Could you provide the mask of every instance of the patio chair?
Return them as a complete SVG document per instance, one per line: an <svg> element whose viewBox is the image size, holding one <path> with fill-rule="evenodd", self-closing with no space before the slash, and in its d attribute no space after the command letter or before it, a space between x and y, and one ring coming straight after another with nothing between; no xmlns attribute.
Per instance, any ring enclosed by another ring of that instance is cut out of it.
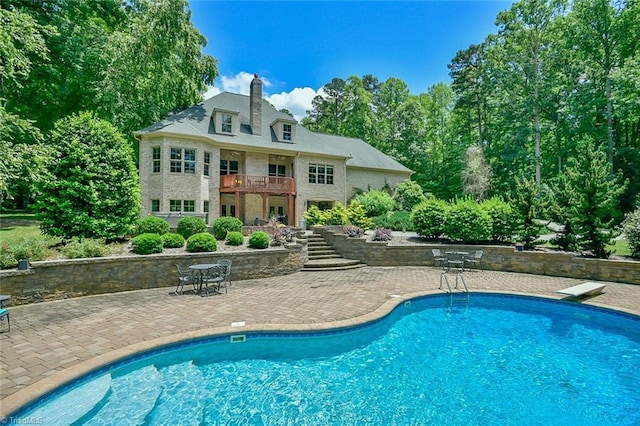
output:
<svg viewBox="0 0 640 426"><path fill-rule="evenodd" d="M10 316L9 311L5 308L1 308L0 311L0 321L2 321L2 319L6 317L8 326L8 330L6 331L10 331Z"/></svg>
<svg viewBox="0 0 640 426"><path fill-rule="evenodd" d="M444 267L447 260L448 260L446 256L445 256L441 253L440 249L432 249L432 253L434 262L434 267L439 266Z"/></svg>
<svg viewBox="0 0 640 426"><path fill-rule="evenodd" d="M483 251L481 250L476 250L473 256L469 257L466 257L464 261L467 265L471 264L472 265L476 265L475 267L476 269L480 269L480 263L483 255Z"/></svg>
<svg viewBox="0 0 640 426"><path fill-rule="evenodd" d="M190 270L185 270L181 268L177 263L176 266L178 274L178 283L174 294L183 294L185 284L186 285L191 285L194 291L197 291L197 287L199 283L198 277Z"/></svg>
<svg viewBox="0 0 640 426"><path fill-rule="evenodd" d="M226 282L227 284L226 277L227 266L218 264L207 270L203 278L203 283L206 288L201 290L201 296L209 295L209 290L210 286L215 291L219 293L222 286L226 287L225 288L225 293L228 293Z"/></svg>
<svg viewBox="0 0 640 426"><path fill-rule="evenodd" d="M226 267L225 279L227 284L230 286L231 284L230 276L231 274L231 269L232 261L228 259L220 259L217 263ZM225 288L226 290L226 285Z"/></svg>
<svg viewBox="0 0 640 426"><path fill-rule="evenodd" d="M464 272L465 257L464 257L466 253L456 251L447 252L447 271L454 271L459 273Z"/></svg>

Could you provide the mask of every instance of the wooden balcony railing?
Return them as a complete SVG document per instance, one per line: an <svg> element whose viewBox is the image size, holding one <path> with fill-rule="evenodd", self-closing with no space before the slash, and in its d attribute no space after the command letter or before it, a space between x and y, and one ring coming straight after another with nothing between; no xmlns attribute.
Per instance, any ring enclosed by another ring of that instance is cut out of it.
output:
<svg viewBox="0 0 640 426"><path fill-rule="evenodd" d="M221 192L258 192L294 194L296 190L295 179L288 177L280 177L260 175L254 175L236 174L234 175L224 175L220 176L220 188Z"/></svg>

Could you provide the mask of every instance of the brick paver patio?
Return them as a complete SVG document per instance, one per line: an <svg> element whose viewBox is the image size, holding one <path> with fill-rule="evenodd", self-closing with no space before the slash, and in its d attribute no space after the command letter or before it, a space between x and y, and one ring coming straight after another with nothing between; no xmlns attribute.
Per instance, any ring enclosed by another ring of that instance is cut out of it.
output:
<svg viewBox="0 0 640 426"><path fill-rule="evenodd" d="M358 323L382 316L404 299L424 294L438 293L440 270L427 267L367 267L353 270L317 272L300 272L285 276L233 282L228 294L201 297L192 294L172 295L173 287L92 296L21 306L11 307L11 331L0 334L0 419L23 404L69 379L122 356L165 343L217 333L269 329L293 330L298 329L313 329ZM464 274L470 291L491 291L538 295L558 299L563 298L554 291L578 284L585 280L489 271L469 271ZM608 282L603 294L580 302L640 314L640 286ZM244 327L231 326L235 322L245 322ZM166 281L168 286L173 285L173 276Z"/></svg>

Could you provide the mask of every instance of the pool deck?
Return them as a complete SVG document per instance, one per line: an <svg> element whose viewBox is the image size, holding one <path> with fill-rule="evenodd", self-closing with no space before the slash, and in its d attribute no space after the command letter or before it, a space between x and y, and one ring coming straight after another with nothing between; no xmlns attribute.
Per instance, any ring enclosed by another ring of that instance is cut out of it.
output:
<svg viewBox="0 0 640 426"><path fill-rule="evenodd" d="M3 332L0 337L0 419L36 397L71 379L109 362L139 351L186 339L221 333L240 333L257 330L310 330L358 324L381 317L402 301L422 295L444 293L438 289L442 270L430 267L366 267L352 270L315 272L300 272L285 276L233 282L228 293L206 297L190 294L172 295L174 277L168 277L167 284L171 287L100 295L11 307L11 331L6 333L6 320L1 323ZM542 296L553 299L566 298L554 291L582 283L586 280L500 272L499 271L465 271L465 280L470 291L501 292ZM584 304L606 307L640 315L640 285L607 283L603 293L579 302Z"/></svg>

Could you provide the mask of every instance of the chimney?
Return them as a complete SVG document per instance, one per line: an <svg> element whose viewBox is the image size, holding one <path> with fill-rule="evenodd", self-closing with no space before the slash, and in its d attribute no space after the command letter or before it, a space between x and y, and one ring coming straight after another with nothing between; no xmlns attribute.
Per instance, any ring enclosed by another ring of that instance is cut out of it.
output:
<svg viewBox="0 0 640 426"><path fill-rule="evenodd" d="M254 77L250 85L250 124L251 130L253 135L261 135L261 118L262 96L262 81L258 78L258 74L254 74Z"/></svg>

